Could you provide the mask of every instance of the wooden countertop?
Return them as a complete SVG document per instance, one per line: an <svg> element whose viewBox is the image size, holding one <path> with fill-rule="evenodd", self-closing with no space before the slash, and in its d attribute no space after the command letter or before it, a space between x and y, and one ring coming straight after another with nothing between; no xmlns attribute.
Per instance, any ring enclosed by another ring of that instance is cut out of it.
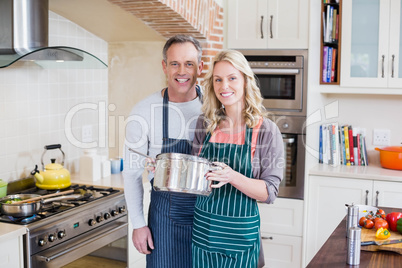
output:
<svg viewBox="0 0 402 268"><path fill-rule="evenodd" d="M345 217L314 257L308 265L307 268L324 267L374 267L383 268L401 267L402 259L402 255L392 252L383 251L371 252L362 250L360 254L360 266L349 265L346 263L347 257L347 248L346 227L346 217ZM386 211L402 212L402 209L390 208L382 208Z"/></svg>

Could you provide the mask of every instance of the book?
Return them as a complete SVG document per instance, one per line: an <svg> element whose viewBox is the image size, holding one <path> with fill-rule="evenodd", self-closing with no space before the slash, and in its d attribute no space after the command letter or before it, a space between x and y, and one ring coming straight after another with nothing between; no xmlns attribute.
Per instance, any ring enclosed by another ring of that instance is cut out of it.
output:
<svg viewBox="0 0 402 268"><path fill-rule="evenodd" d="M358 133L356 135L357 150L358 160L358 165L360 166L362 165L361 156L361 151L360 136L362 134Z"/></svg>
<svg viewBox="0 0 402 268"><path fill-rule="evenodd" d="M339 127L337 123L333 123L332 125L333 141L333 150L332 154L333 158L333 165L336 166L340 164L339 155L340 148L339 145L339 134L338 136L339 131L338 129Z"/></svg>
<svg viewBox="0 0 402 268"><path fill-rule="evenodd" d="M342 165L346 165L346 161L345 148L345 141L343 127L344 126L339 127L340 144L341 163Z"/></svg>
<svg viewBox="0 0 402 268"><path fill-rule="evenodd" d="M322 82L326 82L327 78L328 60L328 46L324 46L323 49L323 54L322 73Z"/></svg>
<svg viewBox="0 0 402 268"><path fill-rule="evenodd" d="M334 82L335 80L335 73L336 63L336 59L337 49L333 48L332 51L332 56L331 73L331 77L330 82Z"/></svg>
<svg viewBox="0 0 402 268"><path fill-rule="evenodd" d="M349 136L348 125L344 125L346 126L343 126L344 131L345 147L346 164L348 166L352 165L351 164L350 162L350 158L349 141Z"/></svg>
<svg viewBox="0 0 402 268"><path fill-rule="evenodd" d="M323 142L322 147L323 145L323 162L324 164L328 164L328 160L327 145L327 133L328 133L327 129L327 125L325 123L322 127Z"/></svg>
<svg viewBox="0 0 402 268"><path fill-rule="evenodd" d="M333 49L332 47L328 47L328 56L327 69L327 73L326 82L331 82L332 66L332 55Z"/></svg>
<svg viewBox="0 0 402 268"><path fill-rule="evenodd" d="M332 34L331 38L332 40L330 41L335 42L336 42L336 32L337 16L337 9L333 9L332 19L333 17L332 26Z"/></svg>
<svg viewBox="0 0 402 268"><path fill-rule="evenodd" d="M354 165L359 165L358 163L359 155L358 157L357 140L357 134L358 130L355 126L352 130L353 140L353 149L354 161Z"/></svg>
<svg viewBox="0 0 402 268"><path fill-rule="evenodd" d="M323 163L323 149L322 144L323 146L323 142L322 137L323 139L322 130L322 125L320 125L319 132L319 163Z"/></svg>
<svg viewBox="0 0 402 268"><path fill-rule="evenodd" d="M353 165L354 165L354 150L353 135L353 131L352 126L349 126L348 130L349 134L348 132L349 136L348 134L349 140L349 146L350 160L350 164Z"/></svg>
<svg viewBox="0 0 402 268"><path fill-rule="evenodd" d="M326 30L325 35L324 42L330 42L330 35L332 26L331 11L331 6L329 5L327 5L326 18Z"/></svg>

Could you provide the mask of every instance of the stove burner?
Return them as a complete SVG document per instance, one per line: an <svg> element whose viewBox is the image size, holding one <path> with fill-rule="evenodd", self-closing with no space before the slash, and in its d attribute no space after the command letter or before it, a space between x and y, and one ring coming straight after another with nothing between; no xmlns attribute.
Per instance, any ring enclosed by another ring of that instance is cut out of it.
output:
<svg viewBox="0 0 402 268"><path fill-rule="evenodd" d="M16 217L8 216L8 217L12 222L19 223L27 224L41 218L41 217L35 214L33 216L27 217Z"/></svg>

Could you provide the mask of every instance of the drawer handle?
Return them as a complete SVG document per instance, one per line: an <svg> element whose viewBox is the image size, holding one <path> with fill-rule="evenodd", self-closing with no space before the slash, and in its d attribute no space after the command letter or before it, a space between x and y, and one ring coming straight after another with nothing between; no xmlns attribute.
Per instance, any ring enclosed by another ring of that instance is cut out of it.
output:
<svg viewBox="0 0 402 268"><path fill-rule="evenodd" d="M263 22L264 16L261 16L260 30L261 34L261 39L264 39L263 30Z"/></svg>
<svg viewBox="0 0 402 268"><path fill-rule="evenodd" d="M261 239L264 240L273 240L273 237L272 236L266 237L267 236L262 236Z"/></svg>

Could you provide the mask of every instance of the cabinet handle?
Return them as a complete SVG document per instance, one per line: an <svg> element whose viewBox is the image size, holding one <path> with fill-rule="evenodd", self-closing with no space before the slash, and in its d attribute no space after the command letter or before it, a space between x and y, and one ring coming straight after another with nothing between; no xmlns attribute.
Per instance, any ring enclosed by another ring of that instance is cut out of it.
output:
<svg viewBox="0 0 402 268"><path fill-rule="evenodd" d="M264 16L261 16L260 30L261 34L261 39L263 39L264 38L263 33L263 22Z"/></svg>
<svg viewBox="0 0 402 268"><path fill-rule="evenodd" d="M384 67L385 55L382 55L382 78L386 77L384 75Z"/></svg>
<svg viewBox="0 0 402 268"><path fill-rule="evenodd" d="M366 190L366 194L365 205L368 205L368 198L369 190Z"/></svg>
<svg viewBox="0 0 402 268"><path fill-rule="evenodd" d="M376 191L376 206L375 204L376 208L378 205L378 201L379 191Z"/></svg>
<svg viewBox="0 0 402 268"><path fill-rule="evenodd" d="M392 70L391 77L394 78L394 67L395 55L392 55Z"/></svg>
<svg viewBox="0 0 402 268"><path fill-rule="evenodd" d="M270 18L270 37L272 40L273 36L273 29L272 31L273 27L273 15L271 15Z"/></svg>
<svg viewBox="0 0 402 268"><path fill-rule="evenodd" d="M272 236L266 237L267 236L262 236L261 239L264 240L273 240L273 237Z"/></svg>

